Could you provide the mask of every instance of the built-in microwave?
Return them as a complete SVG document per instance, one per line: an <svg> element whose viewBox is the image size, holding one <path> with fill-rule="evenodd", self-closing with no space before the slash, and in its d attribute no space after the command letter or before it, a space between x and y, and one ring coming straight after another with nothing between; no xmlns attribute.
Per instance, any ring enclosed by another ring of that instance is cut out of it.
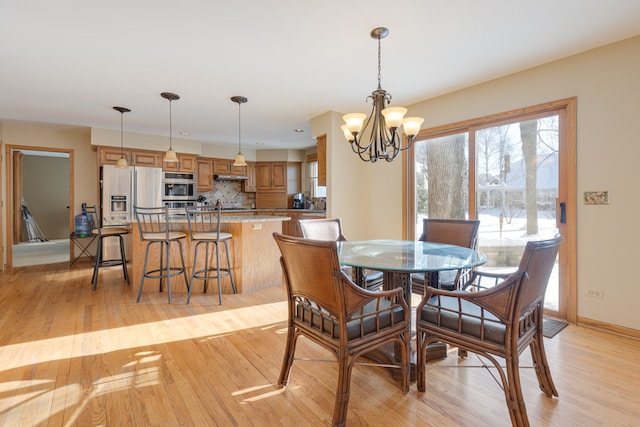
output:
<svg viewBox="0 0 640 427"><path fill-rule="evenodd" d="M167 201L174 200L195 200L197 197L197 178L195 173L175 172L163 172L162 186L163 188L163 200Z"/></svg>

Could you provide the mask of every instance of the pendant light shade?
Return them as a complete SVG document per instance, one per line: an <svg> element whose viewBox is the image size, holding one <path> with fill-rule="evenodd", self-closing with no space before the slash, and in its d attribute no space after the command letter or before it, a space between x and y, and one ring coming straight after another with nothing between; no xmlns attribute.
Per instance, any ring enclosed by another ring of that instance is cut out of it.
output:
<svg viewBox="0 0 640 427"><path fill-rule="evenodd" d="M179 95L174 93L164 92L160 95L169 101L169 133L170 145L169 149L165 153L163 161L166 162L176 162L178 161L176 153L172 147L172 110L171 105L172 101L180 99Z"/></svg>
<svg viewBox="0 0 640 427"><path fill-rule="evenodd" d="M130 109L123 107L114 106L113 109L120 112L121 114L121 156L118 160L116 164L117 169L118 168L128 168L128 164L126 159L124 155L123 140L123 117L124 113L132 111Z"/></svg>
<svg viewBox="0 0 640 427"><path fill-rule="evenodd" d="M247 102L247 98L242 96L235 96L231 97L232 101L238 103L238 142L239 150L234 162L232 166L247 166L246 160L245 160L244 156L241 151L241 114L240 109L241 111L240 105Z"/></svg>

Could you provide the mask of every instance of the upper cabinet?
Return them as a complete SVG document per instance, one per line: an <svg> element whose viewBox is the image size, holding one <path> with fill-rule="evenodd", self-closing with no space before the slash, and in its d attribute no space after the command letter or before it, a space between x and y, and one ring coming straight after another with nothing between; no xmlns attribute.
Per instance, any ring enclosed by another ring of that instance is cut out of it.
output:
<svg viewBox="0 0 640 427"><path fill-rule="evenodd" d="M287 162L258 162L256 165L256 188L258 192L263 191L281 191L286 192L287 188Z"/></svg>
<svg viewBox="0 0 640 427"><path fill-rule="evenodd" d="M97 146L97 157L100 165L108 164L115 165L123 154L129 165L130 166L139 166L160 167L162 163L161 153L159 152L147 150L127 149L122 150L116 147L109 147Z"/></svg>
<svg viewBox="0 0 640 427"><path fill-rule="evenodd" d="M256 167L255 163L248 162L246 167L247 179L246 181L243 181L243 192L250 192L254 193L257 191L256 180Z"/></svg>
<svg viewBox="0 0 640 427"><path fill-rule="evenodd" d="M199 192L209 191L213 191L213 159L199 158L197 161L197 188Z"/></svg>
<svg viewBox="0 0 640 427"><path fill-rule="evenodd" d="M177 153L178 162L163 162L162 166L163 170L169 171L192 172L196 172L197 168L197 162L198 156L190 154L185 154Z"/></svg>
<svg viewBox="0 0 640 427"><path fill-rule="evenodd" d="M213 173L221 175L228 175L245 176L247 173L247 168L244 166L233 166L234 160L224 159L214 159L213 164Z"/></svg>

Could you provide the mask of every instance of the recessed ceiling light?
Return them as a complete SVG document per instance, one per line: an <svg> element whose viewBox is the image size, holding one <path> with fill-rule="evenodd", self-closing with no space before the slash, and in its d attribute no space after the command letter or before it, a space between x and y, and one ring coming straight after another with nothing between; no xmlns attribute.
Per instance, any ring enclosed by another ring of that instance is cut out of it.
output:
<svg viewBox="0 0 640 427"><path fill-rule="evenodd" d="M187 136L191 135L189 134L191 133L187 131L184 131L180 132L180 135Z"/></svg>
<svg viewBox="0 0 640 427"><path fill-rule="evenodd" d="M298 128L293 130L295 131L293 132L300 133L304 132L304 130L299 128Z"/></svg>

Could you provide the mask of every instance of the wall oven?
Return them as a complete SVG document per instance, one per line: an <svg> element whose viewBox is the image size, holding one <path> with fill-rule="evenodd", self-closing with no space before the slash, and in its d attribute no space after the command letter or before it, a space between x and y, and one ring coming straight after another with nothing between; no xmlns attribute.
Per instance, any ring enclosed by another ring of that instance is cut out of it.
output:
<svg viewBox="0 0 640 427"><path fill-rule="evenodd" d="M174 200L180 201L185 200L195 200L197 197L197 178L195 173L175 172L167 172L165 171L162 178L163 200L167 201Z"/></svg>

